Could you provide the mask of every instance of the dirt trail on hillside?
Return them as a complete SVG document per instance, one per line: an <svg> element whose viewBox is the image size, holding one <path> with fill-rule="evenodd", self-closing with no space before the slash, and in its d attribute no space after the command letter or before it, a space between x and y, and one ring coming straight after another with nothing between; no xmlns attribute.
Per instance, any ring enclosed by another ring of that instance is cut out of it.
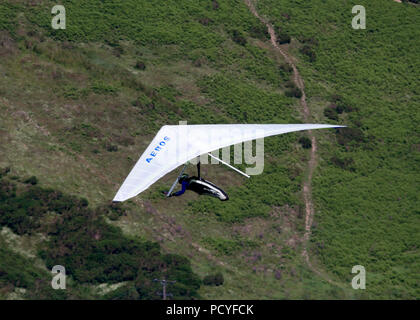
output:
<svg viewBox="0 0 420 320"><path fill-rule="evenodd" d="M302 254L309 268L314 272L330 283L335 283L328 277L313 266L310 260L307 247L311 233L311 228L315 212L312 199L312 190L311 186L313 173L317 163L317 141L311 130L307 132L312 143L312 146L308 163L308 170L306 178L303 185L303 196L305 204L305 230L302 241L303 243L303 249ZM275 31L272 25L263 17L259 15L252 0L244 0L250 10L261 22L265 24L270 36L271 43L276 50L282 55L285 60L293 69L293 80L296 85L302 92L302 96L300 99L304 121L309 124L311 118L310 111L307 104L305 91L304 82L291 56L278 45Z"/></svg>

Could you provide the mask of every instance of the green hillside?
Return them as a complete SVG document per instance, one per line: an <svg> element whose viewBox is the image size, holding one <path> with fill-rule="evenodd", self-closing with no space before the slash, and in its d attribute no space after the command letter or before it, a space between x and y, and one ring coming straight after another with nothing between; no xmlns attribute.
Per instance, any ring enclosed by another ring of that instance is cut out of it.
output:
<svg viewBox="0 0 420 320"><path fill-rule="evenodd" d="M345 124L349 129L317 131L317 164L312 181L312 198L315 209L308 250L311 266L304 260L305 208L302 187L308 176L309 149L302 148L308 133L294 133L265 139L265 172L248 180L223 167L203 164L202 175L227 191L231 200L224 202L187 193L182 197L165 199L162 193L176 179L176 171L164 177L141 195L117 206L110 202L137 159L162 125L186 121L190 124L207 123L305 123L292 68L271 43L267 29L242 0L148 1L124 0L65 0L67 29L54 31L51 27L53 1L39 1L30 6L21 1L5 0L0 5L0 229L0 298L81 299L158 299L156 277L177 280L168 290L174 298L233 299L419 299L420 291L419 162L420 158L419 129L420 12L418 5L387 0L360 1L367 11L367 30L352 30L352 2L325 0L302 1L258 0L255 9L272 24L284 50L292 57L305 83L306 98L312 123ZM64 264L70 277L66 292L54 291L48 285L52 265ZM352 266L363 265L367 273L366 291L351 289ZM220 272L225 282L213 281Z"/></svg>

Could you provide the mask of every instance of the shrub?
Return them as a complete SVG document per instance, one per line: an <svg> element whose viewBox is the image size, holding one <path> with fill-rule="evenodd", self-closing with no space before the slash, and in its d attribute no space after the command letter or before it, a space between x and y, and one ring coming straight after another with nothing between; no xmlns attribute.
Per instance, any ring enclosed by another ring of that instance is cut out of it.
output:
<svg viewBox="0 0 420 320"><path fill-rule="evenodd" d="M316 54L312 47L309 45L304 45L300 50L300 52L308 57L310 62L314 62L316 59Z"/></svg>
<svg viewBox="0 0 420 320"><path fill-rule="evenodd" d="M134 285L131 282L118 288L104 295L103 298L105 300L135 300L139 299L139 295Z"/></svg>
<svg viewBox="0 0 420 320"><path fill-rule="evenodd" d="M283 32L279 32L277 39L277 42L280 44L284 44L289 43L291 42L291 38L289 34Z"/></svg>
<svg viewBox="0 0 420 320"><path fill-rule="evenodd" d="M237 30L233 30L232 33L232 37L233 41L243 46L246 45L247 42L245 38L242 33Z"/></svg>
<svg viewBox="0 0 420 320"><path fill-rule="evenodd" d="M300 98L302 97L302 93L301 89L297 88L298 87L294 87L288 90L286 90L285 94L287 97L291 97Z"/></svg>
<svg viewBox="0 0 420 320"><path fill-rule="evenodd" d="M30 184L32 185L36 185L38 183L38 179L34 176L32 176L30 177L25 180L24 179L24 183Z"/></svg>
<svg viewBox="0 0 420 320"><path fill-rule="evenodd" d="M358 107L353 107L349 105L346 104L341 107L343 107L343 111L348 113L351 112L359 110L356 108Z"/></svg>
<svg viewBox="0 0 420 320"><path fill-rule="evenodd" d="M48 236L48 240L40 245L39 256L44 260L47 267L51 269L53 265L60 264L65 266L68 273L76 282L93 283L134 281L108 296L113 299L134 299L143 295L156 298L154 288L145 288L143 284L136 283L136 290L133 286L135 278L151 281L153 277L173 279L178 282L172 292L176 298L199 298L197 291L202 283L199 277L193 273L189 260L182 256L161 254L159 244L126 237L119 228L107 224L102 216L108 212L117 216L123 213L121 206L115 204L93 210L89 208L87 200L64 194L58 191L30 185L16 194L17 185L0 178L0 226L9 226L17 235L30 234L34 231L44 231ZM0 236L0 282L5 281L14 285L32 289L30 297L65 298L58 293L45 290L49 282L34 284L38 278L48 278L35 273L31 263L27 264L27 272L21 268L25 265L22 259L5 251ZM52 221L41 224L41 220L47 212L56 215Z"/></svg>
<svg viewBox="0 0 420 320"><path fill-rule="evenodd" d="M135 281L135 286L140 299L161 299L160 292L162 292L162 287L159 281L155 281L155 279L166 279L170 281L174 281L167 286L167 294L171 294L171 299L200 298L197 292L202 282L198 276L193 273L189 262L186 258L173 254L167 254L160 256L156 256L152 259L145 261L138 271L138 275Z"/></svg>
<svg viewBox="0 0 420 320"><path fill-rule="evenodd" d="M332 105L338 111L336 112L340 114L343 112L350 112L357 111L357 108L352 107L348 102L346 102L344 98L337 94L333 94L331 97L331 100L335 103Z"/></svg>
<svg viewBox="0 0 420 320"><path fill-rule="evenodd" d="M106 143L105 147L108 152L117 152L118 150L118 146L110 143Z"/></svg>
<svg viewBox="0 0 420 320"><path fill-rule="evenodd" d="M267 29L264 24L258 24L252 26L249 32L252 37L257 38L263 40L270 39L270 35L267 30Z"/></svg>
<svg viewBox="0 0 420 320"><path fill-rule="evenodd" d="M136 66L135 64L135 68L141 70L145 70L146 68L146 66L144 62L142 61L137 61Z"/></svg>
<svg viewBox="0 0 420 320"><path fill-rule="evenodd" d="M339 119L337 111L333 108L328 107L324 109L324 116L328 118L329 119L336 121Z"/></svg>
<svg viewBox="0 0 420 320"><path fill-rule="evenodd" d="M312 143L311 140L307 137L301 137L299 140L299 142L305 150L306 149L310 149L312 147Z"/></svg>
<svg viewBox="0 0 420 320"><path fill-rule="evenodd" d="M363 133L360 129L356 128L341 128L337 129L337 139L339 144L342 145L346 145L353 141L353 142L360 143L365 142L365 138Z"/></svg>
<svg viewBox="0 0 420 320"><path fill-rule="evenodd" d="M351 158L349 158L341 159L336 156L335 156L331 158L331 162L336 166L340 167L341 169L353 171L355 170L353 166L354 162L355 161Z"/></svg>
<svg viewBox="0 0 420 320"><path fill-rule="evenodd" d="M99 206L96 210L98 215L101 213L105 213L108 218L113 221L118 220L118 218L119 218L125 214L124 209L122 208L120 203L110 203L112 204L101 206Z"/></svg>
<svg viewBox="0 0 420 320"><path fill-rule="evenodd" d="M113 55L117 57L119 57L124 53L124 49L120 46L116 47L113 50Z"/></svg>
<svg viewBox="0 0 420 320"><path fill-rule="evenodd" d="M304 37L300 39L301 42L305 44L309 45L313 47L316 46L318 46L318 40L316 38L312 37Z"/></svg>
<svg viewBox="0 0 420 320"><path fill-rule="evenodd" d="M211 275L207 275L203 280L203 284L207 286L218 286L223 285L224 281L224 279L223 274L219 272L220 273L218 273Z"/></svg>
<svg viewBox="0 0 420 320"><path fill-rule="evenodd" d="M112 86L106 84L102 82L98 81L91 86L91 89L94 93L99 94L103 94L116 95L116 94L118 91L118 89Z"/></svg>
<svg viewBox="0 0 420 320"><path fill-rule="evenodd" d="M294 82L290 80L286 82L285 85L286 88L295 88L296 86Z"/></svg>
<svg viewBox="0 0 420 320"><path fill-rule="evenodd" d="M10 171L10 167L6 167L4 168L0 168L0 179L4 176L8 174Z"/></svg>
<svg viewBox="0 0 420 320"><path fill-rule="evenodd" d="M331 105L330 108L334 108L336 110L337 114L342 114L345 110L343 105L339 105L335 106L336 105Z"/></svg>
<svg viewBox="0 0 420 320"><path fill-rule="evenodd" d="M294 97L299 98L303 97L302 96L302 92L301 89L296 87L293 91Z"/></svg>
<svg viewBox="0 0 420 320"><path fill-rule="evenodd" d="M207 26L213 21L209 18L205 17L201 18L197 21L201 24L205 26Z"/></svg>
<svg viewBox="0 0 420 320"><path fill-rule="evenodd" d="M113 283L132 280L136 277L138 268L150 259L159 254L159 246L150 242L142 242L125 238L120 229L107 224L101 217L97 217L93 211L87 208L72 208L63 214L62 218L50 232L50 240L40 254L44 257L49 268L58 263L66 266L66 268L76 281L91 283L106 282Z"/></svg>
<svg viewBox="0 0 420 320"><path fill-rule="evenodd" d="M198 58L193 61L193 65L196 67L200 67L205 64L206 64L207 60L205 57L202 57Z"/></svg>
<svg viewBox="0 0 420 320"><path fill-rule="evenodd" d="M290 20L290 18L291 18L289 14L285 13L282 13L282 18L283 16L286 20Z"/></svg>
<svg viewBox="0 0 420 320"><path fill-rule="evenodd" d="M293 90L286 90L285 93L286 96L289 97L293 97L294 95Z"/></svg>
<svg viewBox="0 0 420 320"><path fill-rule="evenodd" d="M1 238L0 240L0 283L7 283L13 286L27 288L25 289L32 288L37 277L38 278L46 277L47 273L43 271L34 266L33 261L26 259L18 253L14 252L6 247L6 242L5 244Z"/></svg>
<svg viewBox="0 0 420 320"><path fill-rule="evenodd" d="M288 65L290 64L284 63L282 64L281 64L279 68L280 70L285 72L288 73L292 73L293 71L293 70L292 66Z"/></svg>
<svg viewBox="0 0 420 320"><path fill-rule="evenodd" d="M331 96L331 100L335 103L339 102L342 99L340 95L336 94L334 94Z"/></svg>

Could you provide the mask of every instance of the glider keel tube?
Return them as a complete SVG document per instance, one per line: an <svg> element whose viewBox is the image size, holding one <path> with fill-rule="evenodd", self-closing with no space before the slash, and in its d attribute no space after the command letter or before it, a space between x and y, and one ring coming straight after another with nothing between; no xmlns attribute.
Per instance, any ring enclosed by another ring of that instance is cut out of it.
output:
<svg viewBox="0 0 420 320"><path fill-rule="evenodd" d="M137 195L148 188L154 183L168 173L192 159L206 153L243 142L286 133L306 130L343 127L343 126L323 124L218 124L214 125L167 125L162 127L141 156L119 189L113 200L115 202L125 201Z"/></svg>

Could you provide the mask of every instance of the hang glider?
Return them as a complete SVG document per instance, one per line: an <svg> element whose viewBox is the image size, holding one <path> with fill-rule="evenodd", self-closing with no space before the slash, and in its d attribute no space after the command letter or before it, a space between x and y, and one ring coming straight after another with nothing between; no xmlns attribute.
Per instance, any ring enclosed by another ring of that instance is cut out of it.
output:
<svg viewBox="0 0 420 320"><path fill-rule="evenodd" d="M135 165L121 186L113 200L115 202L120 202L134 197L148 188L158 180L179 166L203 154L219 149L240 143L261 138L297 131L327 128L336 128L344 126L320 124L217 124L215 125L166 125L161 128ZM232 169L237 169L229 165Z"/></svg>

